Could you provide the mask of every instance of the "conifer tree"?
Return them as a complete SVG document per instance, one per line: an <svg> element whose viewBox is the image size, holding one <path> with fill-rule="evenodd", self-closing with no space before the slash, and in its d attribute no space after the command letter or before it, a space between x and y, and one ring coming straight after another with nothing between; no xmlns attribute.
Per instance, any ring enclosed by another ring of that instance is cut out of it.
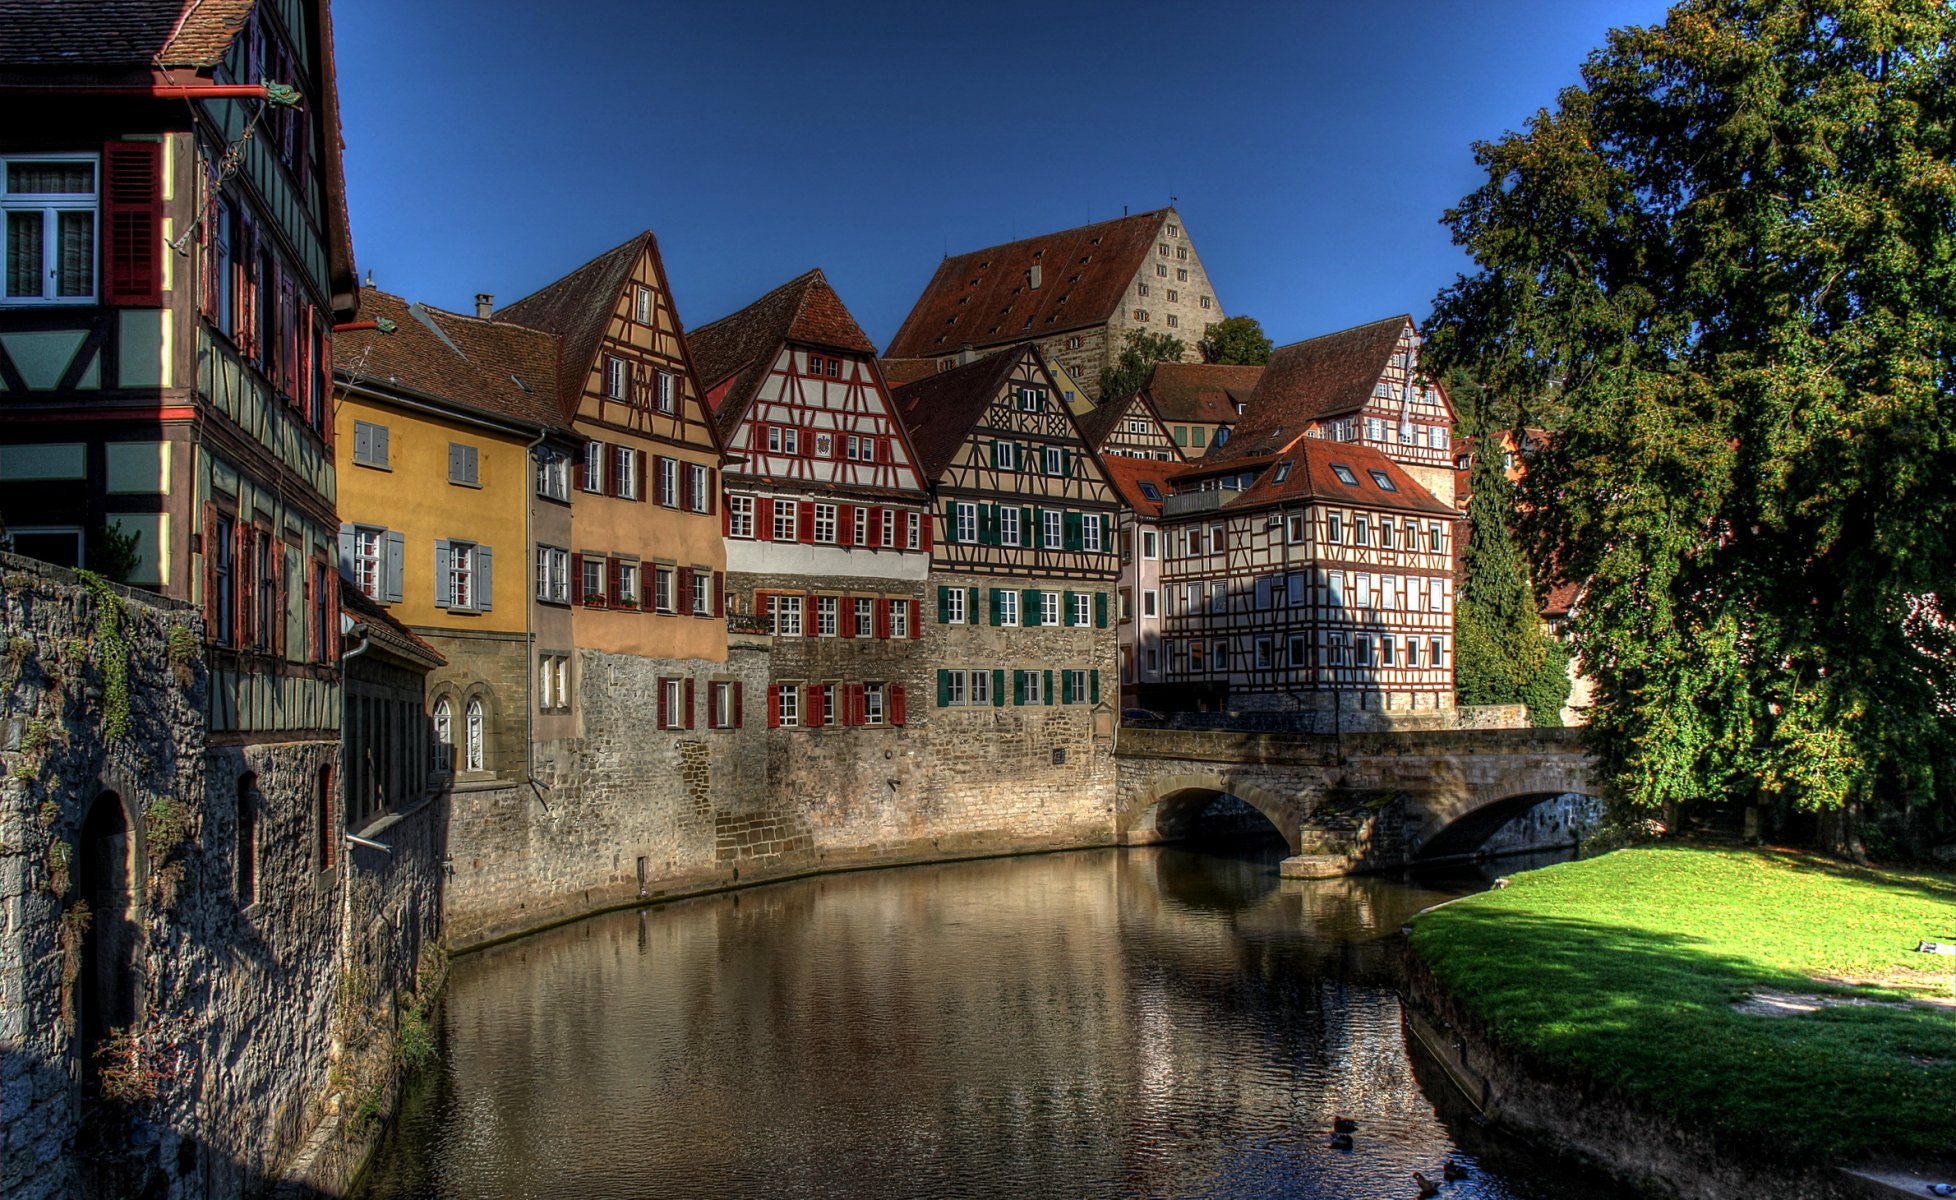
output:
<svg viewBox="0 0 1956 1200"><path fill-rule="evenodd" d="M1560 709L1568 694L1567 656L1542 627L1526 561L1508 526L1515 511L1515 491L1506 476L1503 449L1498 435L1485 430L1475 437L1470 473L1469 534L1455 605L1455 689L1459 704L1528 704L1531 721L1538 725L1560 725Z"/></svg>

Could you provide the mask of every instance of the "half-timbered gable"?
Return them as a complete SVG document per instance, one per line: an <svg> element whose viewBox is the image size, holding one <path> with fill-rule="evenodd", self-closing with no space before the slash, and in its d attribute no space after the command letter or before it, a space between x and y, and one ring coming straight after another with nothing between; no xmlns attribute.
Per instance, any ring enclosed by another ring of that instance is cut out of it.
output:
<svg viewBox="0 0 1956 1200"><path fill-rule="evenodd" d="M1172 490L1168 477L1182 469L1180 460L1168 461L1153 458L1106 456L1102 465L1122 502L1117 536L1122 570L1118 588L1117 621L1123 706L1153 707L1155 686L1162 682L1161 615L1162 505Z"/></svg>
<svg viewBox="0 0 1956 1200"><path fill-rule="evenodd" d="M495 314L500 319L557 334L562 343L559 402L584 445L573 466L571 595L578 648L660 659L725 660L724 563L719 510L721 449L715 425L687 353L685 336L652 232L647 231Z"/></svg>
<svg viewBox="0 0 1956 1200"><path fill-rule="evenodd" d="M919 652L924 582L930 566L928 498L921 469L879 372L874 347L818 269L789 282L737 312L693 331L687 340L729 455L723 510L730 607L770 631L768 714L772 728L888 728L907 723L907 699L922 678ZM782 689L796 693L784 709Z"/></svg>
<svg viewBox="0 0 1956 1200"><path fill-rule="evenodd" d="M1442 387L1421 375L1418 358L1420 337L1411 317L1400 316L1281 347L1274 352L1250 396L1227 448L1211 457L1254 457L1275 452L1300 432L1340 442L1355 442L1374 448L1394 460L1442 502L1453 503L1452 429L1456 415Z"/></svg>
<svg viewBox="0 0 1956 1200"><path fill-rule="evenodd" d="M1099 372L1116 364L1129 332L1158 333L1180 338L1192 356L1207 326L1225 316L1178 212L1168 207L944 258L887 350L892 357L934 360L941 371L961 364L961 351L992 351L1010 345L1033 344L1072 381L1081 400L1098 399ZM1062 381L1061 394L1074 386Z"/></svg>
<svg viewBox="0 0 1956 1200"><path fill-rule="evenodd" d="M1271 454L1203 464L1176 477L1177 493L1165 503L1162 577L1165 680L1188 700L1238 708L1349 707L1398 710L1452 707L1453 511L1393 460L1371 446L1300 434Z"/></svg>
<svg viewBox="0 0 1956 1200"><path fill-rule="evenodd" d="M1226 443L1264 369L1259 365L1162 362L1156 363L1142 392L1167 428L1175 445L1190 459L1198 459Z"/></svg>
<svg viewBox="0 0 1956 1200"><path fill-rule="evenodd" d="M1104 457L1127 457L1181 463L1185 456L1146 394L1142 392L1130 397L1109 400L1079 415L1078 421L1083 435L1093 450Z"/></svg>

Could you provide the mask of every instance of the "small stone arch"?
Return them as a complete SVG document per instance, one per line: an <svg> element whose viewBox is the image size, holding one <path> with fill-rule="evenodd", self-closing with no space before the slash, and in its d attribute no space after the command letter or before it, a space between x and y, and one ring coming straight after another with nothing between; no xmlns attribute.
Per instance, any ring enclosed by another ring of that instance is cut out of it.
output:
<svg viewBox="0 0 1956 1200"><path fill-rule="evenodd" d="M1192 819L1220 795L1234 796L1262 814L1296 854L1298 848L1301 815L1298 806L1276 793L1248 780L1230 780L1220 773L1207 772L1164 776L1156 779L1122 809L1118 830L1123 841L1175 840L1180 822Z"/></svg>
<svg viewBox="0 0 1956 1200"><path fill-rule="evenodd" d="M99 1066L96 1051L112 1031L138 1025L143 1001L141 971L141 902L144 868L140 836L141 818L116 790L102 790L84 814L74 857L74 883L77 902L87 905L88 919L80 939L79 968L74 981L75 1048L81 1060L82 1078L92 1082Z"/></svg>
<svg viewBox="0 0 1956 1200"><path fill-rule="evenodd" d="M1416 859L1438 858L1473 853L1505 824L1542 802L1566 794L1593 795L1581 787L1553 786L1542 790L1522 791L1485 801L1452 814L1440 823L1429 822L1429 832L1414 855Z"/></svg>

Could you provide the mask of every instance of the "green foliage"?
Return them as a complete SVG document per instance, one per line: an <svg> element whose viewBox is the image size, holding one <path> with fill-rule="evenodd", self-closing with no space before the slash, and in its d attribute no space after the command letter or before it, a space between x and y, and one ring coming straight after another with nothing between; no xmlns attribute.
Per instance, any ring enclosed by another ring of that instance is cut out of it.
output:
<svg viewBox="0 0 1956 1200"><path fill-rule="evenodd" d="M187 691L195 683L195 667L202 650L200 637L193 628L187 625L175 624L170 627L166 636L166 652L173 679L179 687Z"/></svg>
<svg viewBox="0 0 1956 1200"><path fill-rule="evenodd" d="M125 615L122 599L102 576L90 571L80 571L79 576L96 601L95 645L98 650L102 680L103 732L106 740L119 740L128 735L130 724L130 670L133 651L123 627Z"/></svg>
<svg viewBox="0 0 1956 1200"><path fill-rule="evenodd" d="M1259 365L1268 364L1273 348L1273 342L1265 333L1256 317L1239 315L1207 325L1199 345L1206 361L1218 364Z"/></svg>
<svg viewBox="0 0 1956 1200"><path fill-rule="evenodd" d="M126 532L115 522L94 529L88 536L86 550L89 569L114 582L125 584L140 563L141 557L139 547L141 531Z"/></svg>
<svg viewBox="0 0 1956 1200"><path fill-rule="evenodd" d="M166 796L152 802L144 811L145 834L150 855L160 862L194 833L194 818L189 806L177 803Z"/></svg>
<svg viewBox="0 0 1956 1200"><path fill-rule="evenodd" d="M1527 409L1554 398L1564 411L1555 439L1533 458L1522 489L1534 557L1587 584L1572 636L1599 693L1592 738L1616 796L1647 806L1714 796L1823 808L1911 801L1956 806L1956 402L1956 242L1949 223L1956 201L1956 11L1938 0L1845 0L1822 9L1786 0L1686 0L1656 26L1616 31L1583 67L1582 81L1520 131L1475 148L1488 180L1446 217L1480 268L1439 295L1427 355L1437 369L1462 369Z"/></svg>
<svg viewBox="0 0 1956 1200"><path fill-rule="evenodd" d="M1123 349L1115 366L1103 369L1098 380L1100 401L1104 402L1131 396L1145 386L1157 361L1179 361L1187 348L1182 341L1172 336L1136 330L1127 333Z"/></svg>
<svg viewBox="0 0 1956 1200"><path fill-rule="evenodd" d="M1652 847L1516 875L1509 886L1423 913L1410 923L1410 946L1492 1035L1552 1071L1576 1075L1716 1139L1724 1149L1807 1162L1936 1155L1956 1143L1956 1057L1951 1057L1948 1014L1921 1001L1948 994L1948 976L1912 949L1924 931L1943 928L1956 898L1956 877L1939 873L1860 869L1798 854ZM1860 1002L1786 1018L1755 1015L1733 1006L1767 990L1838 997Z"/></svg>

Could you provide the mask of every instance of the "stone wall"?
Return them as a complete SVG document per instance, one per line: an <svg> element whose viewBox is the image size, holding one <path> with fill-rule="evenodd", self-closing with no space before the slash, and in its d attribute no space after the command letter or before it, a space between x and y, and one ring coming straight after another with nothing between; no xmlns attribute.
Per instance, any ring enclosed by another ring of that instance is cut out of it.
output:
<svg viewBox="0 0 1956 1200"><path fill-rule="evenodd" d="M86 581L73 573L6 555L0 665L0 901L6 909L0 965L0 1191L11 1199L80 1196L223 1197L256 1194L270 1184L328 1111L336 1054L335 1005L348 961L341 935L347 892L337 825L321 828L320 782L334 778L339 744L314 740L211 745L203 718L207 687L198 614L185 605ZM424 885L393 892L393 919L426 932L434 915ZM118 1026L134 1032L136 1049L116 1061L92 1054ZM255 835L239 838L241 785ZM240 850L249 848L250 873L240 878Z"/></svg>

